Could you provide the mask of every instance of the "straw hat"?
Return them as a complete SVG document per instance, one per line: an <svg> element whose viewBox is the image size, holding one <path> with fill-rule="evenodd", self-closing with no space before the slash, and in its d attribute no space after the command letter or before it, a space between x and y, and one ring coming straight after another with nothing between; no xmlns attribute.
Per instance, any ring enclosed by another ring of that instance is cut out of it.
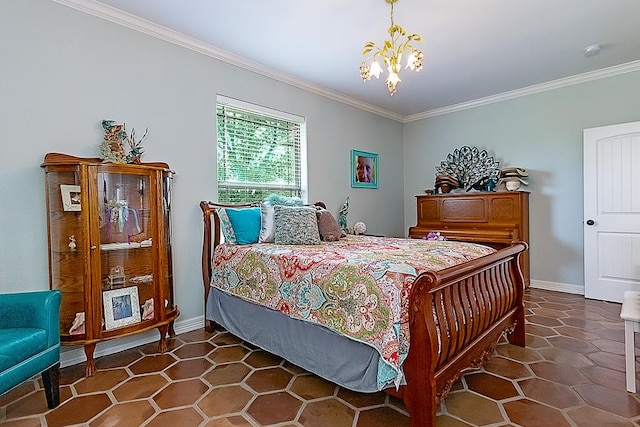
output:
<svg viewBox="0 0 640 427"><path fill-rule="evenodd" d="M507 167L500 170L498 184L504 183L507 190L512 191L518 190L521 184L528 185L528 174L525 169L517 167Z"/></svg>
<svg viewBox="0 0 640 427"><path fill-rule="evenodd" d="M506 189L510 191L514 191L519 189L521 184L528 185L527 181L517 176L505 176L507 177L500 178L498 182L498 184L500 184L504 183Z"/></svg>
<svg viewBox="0 0 640 427"><path fill-rule="evenodd" d="M528 177L528 174L525 169L516 167L505 167L507 168L502 168L500 171L500 177L506 177L510 176L521 177Z"/></svg>
<svg viewBox="0 0 640 427"><path fill-rule="evenodd" d="M452 176L448 174L437 174L435 180L436 186L438 186L438 184L448 184L454 187L458 187L458 180Z"/></svg>

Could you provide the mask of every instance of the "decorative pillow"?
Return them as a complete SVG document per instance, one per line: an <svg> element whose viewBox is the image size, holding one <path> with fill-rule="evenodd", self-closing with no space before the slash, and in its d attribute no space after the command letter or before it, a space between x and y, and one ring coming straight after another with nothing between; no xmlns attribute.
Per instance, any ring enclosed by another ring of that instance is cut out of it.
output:
<svg viewBox="0 0 640 427"><path fill-rule="evenodd" d="M320 244L320 238L316 213L316 209L312 207L292 207L275 205L274 210L275 238L275 244L296 245L311 245Z"/></svg>
<svg viewBox="0 0 640 427"><path fill-rule="evenodd" d="M260 207L253 207L251 208L226 208L225 211L232 226L236 241L236 244L242 245L246 244L257 243L259 238L261 221L260 218Z"/></svg>
<svg viewBox="0 0 640 427"><path fill-rule="evenodd" d="M261 212L261 224L259 237L258 242L261 243L273 243L275 238L274 208L274 206L262 204L260 208Z"/></svg>
<svg viewBox="0 0 640 427"><path fill-rule="evenodd" d="M342 231L337 221L330 211L322 208L317 207L317 219L319 232L320 236L323 241L337 241L342 235Z"/></svg>
<svg viewBox="0 0 640 427"><path fill-rule="evenodd" d="M226 208L220 208L216 210L221 223L221 229L225 242L229 244L236 244L236 239L232 225L226 212Z"/></svg>
<svg viewBox="0 0 640 427"><path fill-rule="evenodd" d="M284 206L304 206L303 200L297 197L289 197L276 194L271 194L266 198L265 202L270 205L273 206L279 205Z"/></svg>

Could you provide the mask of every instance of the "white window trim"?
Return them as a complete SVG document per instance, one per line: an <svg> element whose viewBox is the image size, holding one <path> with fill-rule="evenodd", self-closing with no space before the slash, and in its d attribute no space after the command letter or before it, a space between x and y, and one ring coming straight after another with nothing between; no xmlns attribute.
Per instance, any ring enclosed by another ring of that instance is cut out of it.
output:
<svg viewBox="0 0 640 427"><path fill-rule="evenodd" d="M300 126L300 164L301 198L306 204L308 201L308 176L307 153L307 144L306 117L259 105L218 94L216 96L216 106L219 104L242 109L254 112L260 114L294 122L297 122ZM215 132L216 138L216 151L217 149L217 132ZM216 194L218 193L217 186L217 177L216 180Z"/></svg>

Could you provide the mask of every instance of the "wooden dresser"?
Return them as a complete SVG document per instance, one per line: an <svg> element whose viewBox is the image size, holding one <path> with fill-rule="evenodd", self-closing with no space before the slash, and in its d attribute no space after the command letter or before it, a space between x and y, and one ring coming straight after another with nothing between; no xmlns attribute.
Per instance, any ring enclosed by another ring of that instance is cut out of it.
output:
<svg viewBox="0 0 640 427"><path fill-rule="evenodd" d="M430 232L439 232L449 240L469 241L483 243L498 248L508 245L513 241L520 240L529 243L529 192L515 191L513 192L494 192L443 194L430 195L426 194L417 196L417 225L409 228L409 238L422 238ZM522 268L526 286L530 285L530 274L529 249L522 254Z"/></svg>

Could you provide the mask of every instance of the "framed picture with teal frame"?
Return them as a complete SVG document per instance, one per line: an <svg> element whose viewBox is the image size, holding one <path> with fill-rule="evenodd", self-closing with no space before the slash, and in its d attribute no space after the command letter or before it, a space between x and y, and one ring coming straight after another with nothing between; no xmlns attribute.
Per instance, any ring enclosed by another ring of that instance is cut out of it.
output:
<svg viewBox="0 0 640 427"><path fill-rule="evenodd" d="M356 150L351 150L351 187L358 188L378 188L378 182L379 176L378 172L379 168L378 158L378 154Z"/></svg>

